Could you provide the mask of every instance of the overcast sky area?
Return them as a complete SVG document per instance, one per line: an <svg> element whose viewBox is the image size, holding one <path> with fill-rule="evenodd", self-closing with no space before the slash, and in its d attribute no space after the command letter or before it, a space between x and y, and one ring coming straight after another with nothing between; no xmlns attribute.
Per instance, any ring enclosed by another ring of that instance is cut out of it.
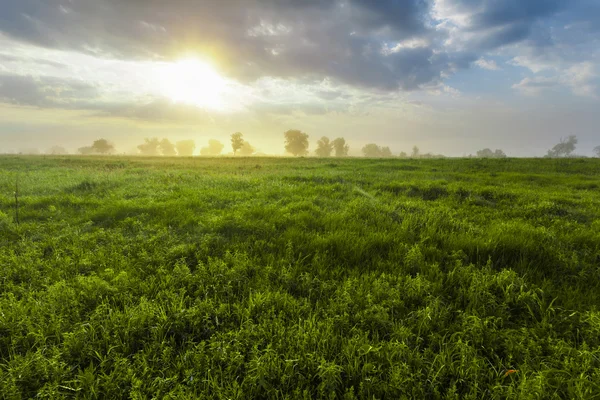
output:
<svg viewBox="0 0 600 400"><path fill-rule="evenodd" d="M542 156L564 136L578 135L577 154L592 156L592 149L600 143L600 0L25 0L0 0L0 153L35 148L43 151L57 144L72 151L102 137L114 142L119 152L132 152L145 137L167 137L174 141L194 138L199 149L212 137L228 144L229 134L238 131L262 153L283 154L283 131L296 128L310 134L311 152L320 136L345 137L355 156L367 142L391 147L394 155L418 145L421 151L460 157L487 147L502 149L510 156Z"/></svg>

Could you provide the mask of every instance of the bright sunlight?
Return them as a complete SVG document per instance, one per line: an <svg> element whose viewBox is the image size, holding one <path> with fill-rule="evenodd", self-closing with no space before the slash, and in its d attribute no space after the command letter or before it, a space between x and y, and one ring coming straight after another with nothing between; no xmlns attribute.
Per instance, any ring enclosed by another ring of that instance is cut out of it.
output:
<svg viewBox="0 0 600 400"><path fill-rule="evenodd" d="M174 63L167 64L159 70L159 78L161 92L173 101L193 105L202 108L214 110L222 110L228 107L224 100L224 96L227 89L227 82L209 63L193 58L188 59L184 59Z"/></svg>

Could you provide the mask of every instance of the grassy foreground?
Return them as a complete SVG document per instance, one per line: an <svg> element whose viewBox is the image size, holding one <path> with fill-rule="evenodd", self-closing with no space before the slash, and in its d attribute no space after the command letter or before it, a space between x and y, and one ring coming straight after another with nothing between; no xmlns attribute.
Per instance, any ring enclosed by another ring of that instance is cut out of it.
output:
<svg viewBox="0 0 600 400"><path fill-rule="evenodd" d="M535 398L600 398L600 160L519 160L189 159L2 157L0 161L0 398L12 399L34 398L195 398L218 399L255 398L387 398L476 399ZM13 193L18 176L20 191L20 224L16 224Z"/></svg>

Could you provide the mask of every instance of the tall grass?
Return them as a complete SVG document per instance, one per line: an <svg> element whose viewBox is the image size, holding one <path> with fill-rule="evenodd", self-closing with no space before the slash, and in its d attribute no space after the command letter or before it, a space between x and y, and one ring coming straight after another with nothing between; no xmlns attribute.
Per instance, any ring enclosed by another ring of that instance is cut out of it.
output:
<svg viewBox="0 0 600 400"><path fill-rule="evenodd" d="M596 160L445 160L84 158L66 157L4 157L0 159L0 395L4 398L391 398L594 398L600 391L600 163ZM20 225L14 213L14 181L20 174Z"/></svg>

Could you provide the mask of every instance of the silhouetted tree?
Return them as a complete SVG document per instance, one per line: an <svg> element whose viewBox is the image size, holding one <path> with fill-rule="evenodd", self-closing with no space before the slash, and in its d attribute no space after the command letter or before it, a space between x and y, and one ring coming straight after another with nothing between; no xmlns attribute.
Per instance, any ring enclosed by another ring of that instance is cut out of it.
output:
<svg viewBox="0 0 600 400"><path fill-rule="evenodd" d="M317 143L317 148L315 152L317 156L322 157L330 157L333 150L333 143L326 137L322 137Z"/></svg>
<svg viewBox="0 0 600 400"><path fill-rule="evenodd" d="M92 146L86 146L78 148L78 152L82 155L89 155L94 154L94 152Z"/></svg>
<svg viewBox="0 0 600 400"><path fill-rule="evenodd" d="M244 142L242 146L239 150L240 155L245 156L251 156L255 153L255 149L249 142L245 141Z"/></svg>
<svg viewBox="0 0 600 400"><path fill-rule="evenodd" d="M161 153L165 156L175 156L177 155L177 151L175 145L168 140L167 138L163 138L159 146Z"/></svg>
<svg viewBox="0 0 600 400"><path fill-rule="evenodd" d="M381 157L389 158L393 156L393 155L390 148L388 147L385 147L381 148Z"/></svg>
<svg viewBox="0 0 600 400"><path fill-rule="evenodd" d="M365 157L375 158L376 157L381 157L382 153L382 149L377 145L373 143L365 145L362 149L362 151Z"/></svg>
<svg viewBox="0 0 600 400"><path fill-rule="evenodd" d="M176 148L179 156L193 156L194 151L196 146L195 147L195 142L192 140L184 140L182 141L178 141L176 144Z"/></svg>
<svg viewBox="0 0 600 400"><path fill-rule="evenodd" d="M415 145L412 150L411 157L412 158L418 158L420 156L420 152L419 148Z"/></svg>
<svg viewBox="0 0 600 400"><path fill-rule="evenodd" d="M114 153L115 149L114 145L105 139L100 139L93 142L92 149L93 147L95 153L102 154L107 154Z"/></svg>
<svg viewBox="0 0 600 400"><path fill-rule="evenodd" d="M508 156L504 153L505 152L499 149L496 149L494 152L494 157L497 158L505 158Z"/></svg>
<svg viewBox="0 0 600 400"><path fill-rule="evenodd" d="M110 154L115 152L115 146L106 139L100 139L93 142L92 146L88 146L79 148L78 152L83 155L100 154Z"/></svg>
<svg viewBox="0 0 600 400"><path fill-rule="evenodd" d="M596 156L600 158L600 145L598 146L596 146L593 150Z"/></svg>
<svg viewBox="0 0 600 400"><path fill-rule="evenodd" d="M151 156L156 156L160 155L160 149L161 143L158 138L146 138L143 144L137 146L137 147L142 155Z"/></svg>
<svg viewBox="0 0 600 400"><path fill-rule="evenodd" d="M349 148L344 138L336 138L332 143L335 152L335 156L338 157L344 157L348 156Z"/></svg>
<svg viewBox="0 0 600 400"><path fill-rule="evenodd" d="M54 146L50 148L47 153L51 155L64 155L68 154L68 152L64 147L60 146Z"/></svg>
<svg viewBox="0 0 600 400"><path fill-rule="evenodd" d="M501 150L496 148L495 152L488 148L487 148L477 151L476 156L479 158L506 158L506 154Z"/></svg>
<svg viewBox="0 0 600 400"><path fill-rule="evenodd" d="M309 135L298 130L289 130L284 133L285 139L285 150L289 153L295 156L304 156L308 154L308 149L309 145L308 141Z"/></svg>
<svg viewBox="0 0 600 400"><path fill-rule="evenodd" d="M561 138L560 143L556 144L552 149L548 151L546 157L554 158L567 157L571 156L576 147L578 141L575 135L570 135L567 139Z"/></svg>
<svg viewBox="0 0 600 400"><path fill-rule="evenodd" d="M237 132L231 135L231 140L232 148L235 156L237 153L237 151L241 149L244 143L243 134L239 132Z"/></svg>
<svg viewBox="0 0 600 400"><path fill-rule="evenodd" d="M210 139L208 143L208 146L206 147L201 148L200 153L201 155L206 156L215 156L220 155L223 149L224 149L224 145L220 142L219 141L214 139Z"/></svg>

